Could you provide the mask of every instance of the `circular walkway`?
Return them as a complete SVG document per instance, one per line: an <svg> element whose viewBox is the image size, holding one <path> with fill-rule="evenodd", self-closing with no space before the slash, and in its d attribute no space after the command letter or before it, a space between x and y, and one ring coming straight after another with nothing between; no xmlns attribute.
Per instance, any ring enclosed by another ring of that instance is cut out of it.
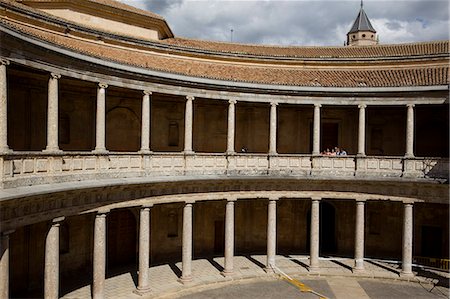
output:
<svg viewBox="0 0 450 299"><path fill-rule="evenodd" d="M185 285L181 284L178 280L181 274L181 262L150 267L150 280L151 292L141 296L134 293L137 283L137 276L136 271L124 271L117 275L106 280L105 291L106 298L144 299L149 298L267 298L320 298L321 294L325 298L343 298L347 299L356 298L403 298L407 299L420 298L449 298L449 283L450 273L446 272L421 269L414 268L416 277L405 280L399 276L400 269L398 264L365 259L364 265L366 270L362 273L352 273L353 259L347 258L320 259L320 270L317 274L309 272L307 268L309 261L308 256L285 256L277 255L276 260L276 266L294 280L289 282L281 275L264 272L266 255L249 255L247 256L236 256L234 260L234 275L230 277L223 277L220 273L223 269L224 257L193 260L192 265L193 281ZM91 298L91 286L87 285L69 293L63 294L62 298ZM311 292L301 292L307 289Z"/></svg>

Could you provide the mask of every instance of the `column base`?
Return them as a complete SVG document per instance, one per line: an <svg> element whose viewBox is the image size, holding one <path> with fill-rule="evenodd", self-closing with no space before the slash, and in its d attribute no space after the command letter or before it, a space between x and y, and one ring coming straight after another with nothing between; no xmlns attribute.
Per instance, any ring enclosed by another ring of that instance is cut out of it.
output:
<svg viewBox="0 0 450 299"><path fill-rule="evenodd" d="M405 154L404 158L407 159L415 158L414 154Z"/></svg>
<svg viewBox="0 0 450 299"><path fill-rule="evenodd" d="M45 153L56 154L64 152L61 149L57 148L49 148L47 147L46 149L41 152Z"/></svg>
<svg viewBox="0 0 450 299"><path fill-rule="evenodd" d="M276 152L269 152L269 156L276 156L279 154Z"/></svg>
<svg viewBox="0 0 450 299"><path fill-rule="evenodd" d="M366 154L364 153L357 153L357 155L355 156L360 157L366 157Z"/></svg>
<svg viewBox="0 0 450 299"><path fill-rule="evenodd" d="M224 271L220 272L221 275L225 277L229 277L234 275L234 271L232 270L222 270Z"/></svg>
<svg viewBox="0 0 450 299"><path fill-rule="evenodd" d="M188 276L186 277L182 277L178 279L178 283L179 282L182 284L189 284L193 280L192 276Z"/></svg>
<svg viewBox="0 0 450 299"><path fill-rule="evenodd" d="M308 269L309 272L312 273L316 274L319 273L320 269L318 266L309 266Z"/></svg>
<svg viewBox="0 0 450 299"><path fill-rule="evenodd" d="M0 148L0 154L9 154L13 152L13 150L8 147L2 147L4 148Z"/></svg>
<svg viewBox="0 0 450 299"><path fill-rule="evenodd" d="M352 267L352 273L358 274L363 273L364 273L367 271L363 268L358 268L354 267L353 269Z"/></svg>
<svg viewBox="0 0 450 299"><path fill-rule="evenodd" d="M400 277L405 278L411 278L415 277L415 274L412 272L401 272L400 275Z"/></svg>
<svg viewBox="0 0 450 299"><path fill-rule="evenodd" d="M185 149L184 154L187 155L194 155L195 153L195 152L191 150L187 151Z"/></svg>
<svg viewBox="0 0 450 299"><path fill-rule="evenodd" d="M94 149L92 152L92 153L97 154L107 154L109 151L106 149Z"/></svg>
<svg viewBox="0 0 450 299"><path fill-rule="evenodd" d="M149 287L142 288L138 287L132 292L140 296L148 295L151 291L151 288Z"/></svg>
<svg viewBox="0 0 450 299"><path fill-rule="evenodd" d="M153 152L149 149L142 149L137 153L142 154L152 154Z"/></svg>
<svg viewBox="0 0 450 299"><path fill-rule="evenodd" d="M264 269L265 272L269 274L271 274L275 273L274 269L271 267L266 266Z"/></svg>
<svg viewBox="0 0 450 299"><path fill-rule="evenodd" d="M234 155L237 153L234 151L226 151L226 155Z"/></svg>

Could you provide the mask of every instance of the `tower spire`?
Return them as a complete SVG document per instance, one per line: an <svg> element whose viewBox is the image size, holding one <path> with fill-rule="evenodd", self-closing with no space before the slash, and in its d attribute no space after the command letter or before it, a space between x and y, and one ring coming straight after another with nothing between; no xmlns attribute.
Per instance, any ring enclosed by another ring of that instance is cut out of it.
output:
<svg viewBox="0 0 450 299"><path fill-rule="evenodd" d="M361 10L363 7L363 0L361 0Z"/></svg>
<svg viewBox="0 0 450 299"><path fill-rule="evenodd" d="M361 7L356 19L353 24L350 30L347 34L347 45L368 45L377 44L376 31L373 27L369 19L364 10L363 5L363 0L361 0L360 5Z"/></svg>

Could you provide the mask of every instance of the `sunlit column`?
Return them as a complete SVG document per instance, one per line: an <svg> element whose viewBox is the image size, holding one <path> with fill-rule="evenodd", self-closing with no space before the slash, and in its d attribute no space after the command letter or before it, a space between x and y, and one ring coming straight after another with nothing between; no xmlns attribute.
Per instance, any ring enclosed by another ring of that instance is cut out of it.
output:
<svg viewBox="0 0 450 299"><path fill-rule="evenodd" d="M100 152L106 152L105 139L105 135L106 123L105 125L106 117L106 89L108 86L107 84L99 83L97 91L97 100L96 123L96 144L95 151Z"/></svg>
<svg viewBox="0 0 450 299"><path fill-rule="evenodd" d="M408 157L414 157L414 148L413 150L414 144L414 104L408 104L407 107L407 120L406 141L406 152L405 156Z"/></svg>
<svg viewBox="0 0 450 299"><path fill-rule="evenodd" d="M192 203L186 203L183 210L183 222L182 245L182 272L181 281L183 283L192 281L192 221Z"/></svg>
<svg viewBox="0 0 450 299"><path fill-rule="evenodd" d="M235 100L229 100L228 113L228 121L227 142L227 154L231 154L235 153L235 106L237 101Z"/></svg>
<svg viewBox="0 0 450 299"><path fill-rule="evenodd" d="M320 153L320 112L321 104L316 104L314 105L313 128L313 150L312 154L315 155L319 155Z"/></svg>
<svg viewBox="0 0 450 299"><path fill-rule="evenodd" d="M58 138L58 120L59 116L58 103L58 80L62 77L57 74L51 73L48 84L48 96L47 119L47 146L45 151L50 152L54 152L59 151Z"/></svg>
<svg viewBox="0 0 450 299"><path fill-rule="evenodd" d="M184 152L187 154L193 153L192 143L193 133L193 105L194 97L192 96L187 96L186 99L185 120L185 141Z"/></svg>
<svg viewBox="0 0 450 299"><path fill-rule="evenodd" d="M44 278L44 298L49 299L55 299L59 298L59 242L60 224L64 219L64 217L59 217L61 218L54 219L48 232L47 233L45 244L45 255Z"/></svg>
<svg viewBox="0 0 450 299"><path fill-rule="evenodd" d="M276 199L269 199L268 208L267 234L267 256L266 271L272 271L275 265L276 247Z"/></svg>
<svg viewBox="0 0 450 299"><path fill-rule="evenodd" d="M271 102L270 117L270 139L269 150L269 154L273 154L271 155L277 154L277 107L278 103L274 102Z"/></svg>
<svg viewBox="0 0 450 299"><path fill-rule="evenodd" d="M366 106L365 104L361 104L358 106L359 110L359 121L358 140L358 155L361 156L365 156L365 136L366 110Z"/></svg>
<svg viewBox="0 0 450 299"><path fill-rule="evenodd" d="M93 267L93 278L92 293L93 299L103 299L105 296L105 285L106 263L106 213L98 213L95 218L94 227L94 244Z"/></svg>
<svg viewBox="0 0 450 299"><path fill-rule="evenodd" d="M143 92L142 103L142 115L141 136L141 147L140 151L143 153L147 153L150 152L150 97L153 93L150 91L145 91Z"/></svg>
<svg viewBox="0 0 450 299"><path fill-rule="evenodd" d="M310 239L310 262L309 271L317 271L319 268L319 212L320 198L312 198L311 211Z"/></svg>
<svg viewBox="0 0 450 299"><path fill-rule="evenodd" d="M225 277L233 274L234 270L234 209L235 199L228 199L227 201L225 215L225 239L224 262L224 269L222 273Z"/></svg>
<svg viewBox="0 0 450 299"><path fill-rule="evenodd" d="M150 290L149 279L149 263L150 241L150 207L143 207L140 209L139 226L139 264L138 283L137 290L140 292L147 292Z"/></svg>
<svg viewBox="0 0 450 299"><path fill-rule="evenodd" d="M0 283L0 298L9 298L9 252L10 242L9 237L13 230L9 231L2 232L1 236L0 253L0 278L1 276Z"/></svg>
<svg viewBox="0 0 450 299"><path fill-rule="evenodd" d="M364 226L365 201L356 201L356 210L355 233L355 258L353 270L354 272L359 271L364 271L364 230Z"/></svg>
<svg viewBox="0 0 450 299"><path fill-rule="evenodd" d="M413 204L409 203L404 203L403 231L403 240L402 263L402 267L401 276L414 276L412 269L413 233Z"/></svg>
<svg viewBox="0 0 450 299"><path fill-rule="evenodd" d="M9 60L0 59L0 153L4 153L9 151L7 136L7 67L9 64Z"/></svg>

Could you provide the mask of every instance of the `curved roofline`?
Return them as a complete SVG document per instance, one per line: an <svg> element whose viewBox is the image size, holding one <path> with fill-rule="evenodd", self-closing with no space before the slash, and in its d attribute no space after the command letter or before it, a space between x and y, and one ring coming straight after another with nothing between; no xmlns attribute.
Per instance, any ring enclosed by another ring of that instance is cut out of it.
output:
<svg viewBox="0 0 450 299"><path fill-rule="evenodd" d="M276 84L264 84L245 82L240 82L206 78L189 76L175 73L152 70L140 67L105 60L69 50L32 37L26 36L8 28L0 24L0 30L14 37L27 42L70 57L114 69L130 72L137 74L155 77L169 80L186 82L218 86L266 90L292 91L303 92L323 92L346 93L356 92L363 93L404 92L427 91L441 91L449 89L449 85L417 86L389 87L333 87L311 86L280 85Z"/></svg>

